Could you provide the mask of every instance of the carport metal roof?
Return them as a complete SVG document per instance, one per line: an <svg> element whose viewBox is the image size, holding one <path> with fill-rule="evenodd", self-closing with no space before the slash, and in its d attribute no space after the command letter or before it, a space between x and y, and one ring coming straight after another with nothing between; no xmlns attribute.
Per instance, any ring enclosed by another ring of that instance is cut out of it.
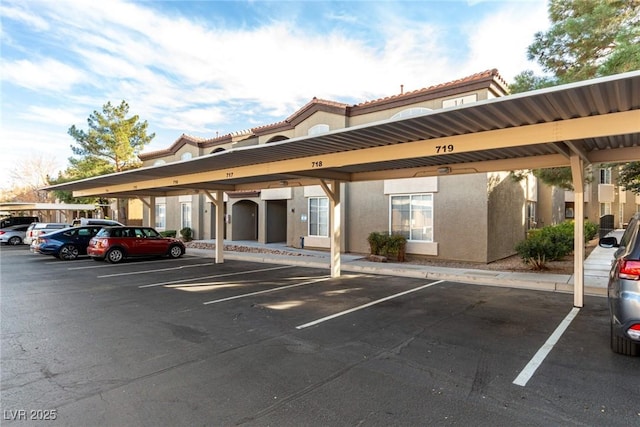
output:
<svg viewBox="0 0 640 427"><path fill-rule="evenodd" d="M640 71L628 73L483 101L457 107L431 111L422 115L355 126L316 136L306 136L268 144L239 148L164 165L149 167L52 186L44 189L73 191L74 196L139 197L205 193L218 206L222 198L222 192L320 184L330 199L331 249L331 276L340 275L340 189L339 182L373 180L566 166L571 166L575 191L574 305L582 308L584 288L584 208L583 165L591 163L640 161ZM216 236L222 236L222 209L216 209ZM216 262L223 262L222 240L217 237Z"/></svg>
<svg viewBox="0 0 640 427"><path fill-rule="evenodd" d="M459 174L491 171L570 166L570 155L578 155L585 163L640 161L640 71L482 101L457 107L433 111L408 118L382 121L338 130L317 136L301 137L263 145L242 147L169 164L144 168L51 186L45 189L72 190L77 197L99 195L112 197L163 196L195 193L199 190L245 190L287 186L317 184L317 180L359 181L436 175L443 173Z"/></svg>

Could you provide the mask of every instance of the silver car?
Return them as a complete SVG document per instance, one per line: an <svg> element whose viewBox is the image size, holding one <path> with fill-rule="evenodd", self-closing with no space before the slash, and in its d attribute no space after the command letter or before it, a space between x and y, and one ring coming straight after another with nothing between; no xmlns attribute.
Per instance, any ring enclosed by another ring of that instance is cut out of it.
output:
<svg viewBox="0 0 640 427"><path fill-rule="evenodd" d="M24 238L24 243L29 245L41 234L47 233L51 231L70 227L70 225L66 223L48 223L38 222L30 224L27 230L26 234Z"/></svg>
<svg viewBox="0 0 640 427"><path fill-rule="evenodd" d="M627 355L636 356L640 355L640 212L632 217L619 243L615 237L602 237L599 242L600 247L617 248L609 277L608 290L608 298L611 320L611 347L614 352Z"/></svg>
<svg viewBox="0 0 640 427"><path fill-rule="evenodd" d="M0 229L0 243L11 245L18 245L22 244L25 237L26 231L29 226L28 224L19 224L10 226Z"/></svg>

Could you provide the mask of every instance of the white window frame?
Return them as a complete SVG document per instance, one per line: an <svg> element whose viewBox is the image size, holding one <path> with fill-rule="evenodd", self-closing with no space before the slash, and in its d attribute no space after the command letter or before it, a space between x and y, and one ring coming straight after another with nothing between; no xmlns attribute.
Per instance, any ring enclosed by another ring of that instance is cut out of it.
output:
<svg viewBox="0 0 640 427"><path fill-rule="evenodd" d="M612 213L612 203L608 202L604 203L600 203L600 217L604 216L605 215L611 215Z"/></svg>
<svg viewBox="0 0 640 427"><path fill-rule="evenodd" d="M611 184L612 182L612 169L610 168L601 168L600 171L600 184Z"/></svg>
<svg viewBox="0 0 640 427"><path fill-rule="evenodd" d="M391 120L395 119L406 118L415 116L428 113L428 112L432 111L431 109L424 107L413 107L411 108L405 109L393 115L392 114Z"/></svg>
<svg viewBox="0 0 640 427"><path fill-rule="evenodd" d="M317 237L329 237L329 201L328 197L309 197L307 202L308 208L308 220L307 222L308 226L307 235ZM314 203L316 205L315 210L313 207Z"/></svg>
<svg viewBox="0 0 640 427"><path fill-rule="evenodd" d="M389 200L390 205L389 210L389 234L400 234L405 236L407 241L418 242L426 242L430 243L434 242L434 216L433 193L419 193L415 194L400 194L390 195ZM394 224L394 221L404 220L400 211L394 208L394 201L404 198L408 200L408 223L403 225L401 224ZM426 202L426 209L418 210L414 208L419 201ZM419 222L418 213L428 213L424 217L422 224L416 224ZM417 238L414 234L418 229L422 227L421 238Z"/></svg>
<svg viewBox="0 0 640 427"><path fill-rule="evenodd" d="M155 223L154 225L156 229L160 231L164 231L166 227L166 203L156 203L155 208Z"/></svg>
<svg viewBox="0 0 640 427"><path fill-rule="evenodd" d="M192 228L192 202L180 202L181 224L181 229L189 227Z"/></svg>
<svg viewBox="0 0 640 427"><path fill-rule="evenodd" d="M330 126L327 124L317 124L308 129L307 136L313 136L322 134L327 133L330 131Z"/></svg>

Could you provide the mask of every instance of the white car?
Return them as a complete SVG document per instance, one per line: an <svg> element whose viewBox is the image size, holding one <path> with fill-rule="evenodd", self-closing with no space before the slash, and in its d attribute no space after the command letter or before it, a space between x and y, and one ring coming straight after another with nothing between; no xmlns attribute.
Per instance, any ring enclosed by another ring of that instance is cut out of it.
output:
<svg viewBox="0 0 640 427"><path fill-rule="evenodd" d="M70 227L70 224L64 223L48 223L39 222L33 223L27 228L26 234L23 240L25 244L30 245L35 238L42 234L55 230Z"/></svg>
<svg viewBox="0 0 640 427"><path fill-rule="evenodd" d="M29 226L28 224L19 224L10 226L0 229L0 243L11 245L19 245L23 243L26 233L26 231Z"/></svg>

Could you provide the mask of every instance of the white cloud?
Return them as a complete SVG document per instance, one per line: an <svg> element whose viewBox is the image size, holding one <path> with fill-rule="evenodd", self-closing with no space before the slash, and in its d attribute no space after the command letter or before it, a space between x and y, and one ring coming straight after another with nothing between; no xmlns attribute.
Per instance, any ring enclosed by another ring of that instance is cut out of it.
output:
<svg viewBox="0 0 640 427"><path fill-rule="evenodd" d="M470 55L465 66L479 70L497 68L503 77L509 82L519 73L528 69L532 70L538 74L543 74L538 64L527 59L527 48L533 41L535 32L545 31L548 27L546 3L540 1L536 2L511 3L506 7L502 8L497 14L491 15L473 27L469 27L467 32L470 45Z"/></svg>
<svg viewBox="0 0 640 427"><path fill-rule="evenodd" d="M64 63L50 58L46 58L39 61L22 60L12 61L2 61L0 68L3 79L10 82L14 85L21 86L35 91L40 90L47 90L51 92L62 92L70 89L73 85L81 82L85 80L84 73L80 70Z"/></svg>
<svg viewBox="0 0 640 427"><path fill-rule="evenodd" d="M126 99L132 113L149 122L149 130L158 134L154 143L155 149L166 148L184 132L214 137L216 132L226 133L283 120L315 96L343 102L360 102L399 93L401 83L409 91L463 77L495 67L508 81L519 72L536 66L526 61L526 47L531 43L534 33L545 29L546 7L544 0L500 3L501 7L494 15L466 17L452 23L418 20L401 5L389 2L357 3L357 7L324 11L317 17L302 16L304 7L298 2L292 12L273 14L276 18L260 16L260 24L233 26L219 17L207 20L202 16L189 17L165 14L145 2L132 3L116 0L105 2L77 0L73 1L5 2L1 16L36 31L30 38L41 37L47 48L36 48L31 56L27 55L29 45L15 47L24 57L3 58L1 69L6 84L21 89L28 106L13 112L3 112L2 141L10 138L48 152L53 146L63 162L70 154L68 147L73 141L65 134L70 125L85 126L88 115L109 101L115 104ZM19 43L20 33L3 36ZM308 25L306 19L323 20L318 26ZM418 2L409 2L410 7L427 7ZM486 10L485 5L476 5L473 10ZM457 45L450 45L454 35Z"/></svg>

